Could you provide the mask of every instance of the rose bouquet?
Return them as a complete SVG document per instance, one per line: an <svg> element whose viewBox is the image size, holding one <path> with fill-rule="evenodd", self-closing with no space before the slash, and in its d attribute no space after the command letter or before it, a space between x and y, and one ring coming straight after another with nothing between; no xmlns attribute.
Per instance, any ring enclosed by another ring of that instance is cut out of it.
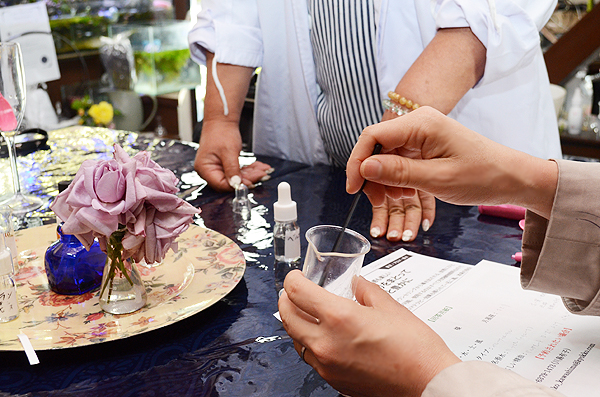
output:
<svg viewBox="0 0 600 397"><path fill-rule="evenodd" d="M176 238L188 228L194 216L201 211L176 196L178 179L171 171L163 168L151 159L149 153L143 151L130 158L120 145L114 144L114 158L109 160L87 160L83 162L74 179L66 190L59 194L50 207L64 223L62 229L64 233L75 235L86 248L90 248L94 238L98 238L102 250L107 253L107 264L101 290L101 297L108 284L110 288L115 275L123 276L132 284L126 264L131 260L138 262L144 260L149 264L163 260L168 249L177 250Z"/></svg>

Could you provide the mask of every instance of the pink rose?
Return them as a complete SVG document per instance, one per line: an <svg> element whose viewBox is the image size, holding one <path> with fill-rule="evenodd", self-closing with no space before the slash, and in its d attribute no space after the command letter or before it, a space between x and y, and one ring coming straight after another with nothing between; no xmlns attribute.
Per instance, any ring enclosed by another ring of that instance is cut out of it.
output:
<svg viewBox="0 0 600 397"><path fill-rule="evenodd" d="M133 176L127 178L122 171L122 165L114 160L87 160L82 163L74 179L66 190L59 194L50 207L59 218L65 222L62 228L65 233L76 235L88 249L92 243L95 235L109 235L118 228L119 216L130 209L137 201L136 195L129 194L134 183Z"/></svg>
<svg viewBox="0 0 600 397"><path fill-rule="evenodd" d="M145 259L148 264L162 260L169 248L176 250L177 246L174 240L188 228L194 216L201 211L176 196L178 180L171 171L163 168L152 160L147 152L140 152L131 159L119 145L114 145L114 160L87 160L83 163L69 187L57 197L51 206L59 218L65 221L62 229L65 233L74 234L89 248L95 236L99 240L101 249L106 252L107 243L110 235L120 227L124 226L126 230L123 240L123 259L132 258L137 261Z"/></svg>
<svg viewBox="0 0 600 397"><path fill-rule="evenodd" d="M124 150L119 146L115 144L115 159L123 164L125 167L124 173L134 171L140 182L144 187L173 194L180 190L177 188L178 180L174 174L169 170L162 167L152 160L149 153L144 151L138 153L131 159ZM135 162L135 169L125 165Z"/></svg>
<svg viewBox="0 0 600 397"><path fill-rule="evenodd" d="M123 244L125 251L130 253L133 258L138 261L144 258L147 263L151 263L162 260L169 248L177 251L177 244L173 241L188 228L198 210L183 200L179 199L179 203L175 209L165 212L160 211L151 205L145 205L143 209L136 219L136 223L127 224L128 230L123 240ZM138 234L134 231L141 229L143 224L145 239L140 239Z"/></svg>

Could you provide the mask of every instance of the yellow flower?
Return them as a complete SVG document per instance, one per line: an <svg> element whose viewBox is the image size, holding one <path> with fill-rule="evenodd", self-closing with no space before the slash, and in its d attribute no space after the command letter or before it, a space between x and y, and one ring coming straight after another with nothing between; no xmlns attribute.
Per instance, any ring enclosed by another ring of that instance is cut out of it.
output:
<svg viewBox="0 0 600 397"><path fill-rule="evenodd" d="M89 108L88 113L93 119L94 123L98 124L107 125L113 120L114 112L112 105L105 101L103 101L98 104L94 104Z"/></svg>

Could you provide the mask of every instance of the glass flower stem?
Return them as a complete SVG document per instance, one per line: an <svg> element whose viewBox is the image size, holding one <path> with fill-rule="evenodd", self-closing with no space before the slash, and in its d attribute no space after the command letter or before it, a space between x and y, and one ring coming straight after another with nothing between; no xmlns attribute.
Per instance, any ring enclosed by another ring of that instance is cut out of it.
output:
<svg viewBox="0 0 600 397"><path fill-rule="evenodd" d="M2 135L7 145L9 155L9 159L11 168L13 188L14 190L14 195L21 195L21 190L20 179L18 173L16 155L15 138L14 140L15 135L13 131L11 133ZM11 134L13 136L6 136Z"/></svg>

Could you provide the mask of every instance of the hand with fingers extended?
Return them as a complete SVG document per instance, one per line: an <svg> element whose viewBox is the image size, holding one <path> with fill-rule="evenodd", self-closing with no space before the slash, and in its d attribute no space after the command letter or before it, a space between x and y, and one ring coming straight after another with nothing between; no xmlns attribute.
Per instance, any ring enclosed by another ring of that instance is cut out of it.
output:
<svg viewBox="0 0 600 397"><path fill-rule="evenodd" d="M195 158L194 167L200 176L205 179L210 186L219 191L230 191L240 182L251 188L259 181L267 179L272 169L270 165L257 161L240 169L239 156L242 146L242 139L237 124L222 122L209 123L205 121L200 139L200 145Z"/></svg>
<svg viewBox="0 0 600 397"><path fill-rule="evenodd" d="M490 205L511 204L522 206L548 218L551 210L558 176L556 163L538 158L496 143L472 131L432 108L422 107L402 117L367 127L363 132L354 148L347 165L347 192L353 194L359 189L365 179L371 182L365 186L364 191L374 206L380 206L389 199L396 200L413 197L417 190L428 193L446 202L462 205L486 204ZM384 146L380 155L371 156L372 149L377 142Z"/></svg>
<svg viewBox="0 0 600 397"><path fill-rule="evenodd" d="M435 198L430 194L422 191L418 191L411 197L396 199L388 197L379 205L373 205L372 212L372 220L370 229L370 233L373 238L378 238L384 236L390 241L400 241L409 242L415 240L421 225L424 232L428 231L435 219ZM382 118L382 122L392 120L398 117L390 112L385 112Z"/></svg>
<svg viewBox="0 0 600 397"><path fill-rule="evenodd" d="M354 396L419 396L433 377L445 368L460 361L448 348L440 337L425 324L378 286L361 278L357 279L356 298L357 302L334 295L305 278L300 271L291 271L284 281L284 291L279 300L279 310L284 327L294 341L295 348L304 360L310 365L334 388L344 394Z"/></svg>
<svg viewBox="0 0 600 397"><path fill-rule="evenodd" d="M373 238L377 238L385 235L388 240L409 242L416 238L420 225L425 233L433 223L435 216L435 197L423 191L418 191L413 197L397 199L388 197L379 205L373 205L373 212L370 233Z"/></svg>

